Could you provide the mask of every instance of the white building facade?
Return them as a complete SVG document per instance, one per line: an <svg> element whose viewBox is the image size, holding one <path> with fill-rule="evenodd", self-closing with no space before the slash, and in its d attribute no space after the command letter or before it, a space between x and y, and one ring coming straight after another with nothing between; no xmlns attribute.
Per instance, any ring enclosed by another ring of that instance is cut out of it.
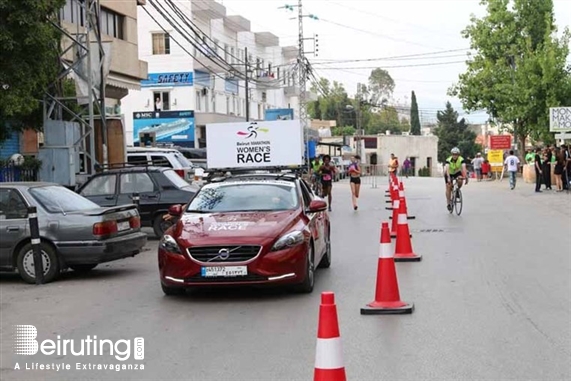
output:
<svg viewBox="0 0 571 381"><path fill-rule="evenodd" d="M204 147L206 141L205 124L246 121L247 115L251 121L297 118L299 90L297 68L298 47L281 47L277 36L267 32L252 32L249 20L237 15L227 15L224 6L212 0L201 0L170 2L155 0L138 10L139 58L148 63L148 78L141 83L141 91L131 91L122 101L121 109L125 117L125 127L128 145L139 145L139 138L197 148ZM246 110L246 60L248 65L249 110Z"/></svg>

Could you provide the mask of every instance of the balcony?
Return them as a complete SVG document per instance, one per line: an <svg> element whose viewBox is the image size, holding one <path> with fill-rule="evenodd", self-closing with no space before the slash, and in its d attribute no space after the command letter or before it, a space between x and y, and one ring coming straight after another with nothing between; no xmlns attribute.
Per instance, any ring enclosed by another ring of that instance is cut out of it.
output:
<svg viewBox="0 0 571 381"><path fill-rule="evenodd" d="M249 20L241 16L237 15L233 15L231 16L227 16L223 18L224 27L236 33L241 32L249 32L251 29L251 24Z"/></svg>
<svg viewBox="0 0 571 381"><path fill-rule="evenodd" d="M256 88L263 89L277 88L281 87L280 81L277 78L276 73L265 70L255 70L254 73L253 78L256 82Z"/></svg>
<svg viewBox="0 0 571 381"><path fill-rule="evenodd" d="M191 4L192 4L192 13L199 18L206 20L218 19L226 17L226 8L219 3L212 0L193 0Z"/></svg>
<svg viewBox="0 0 571 381"><path fill-rule="evenodd" d="M269 32L258 32L260 33L255 33L255 43L265 47L272 47L279 46L279 37Z"/></svg>

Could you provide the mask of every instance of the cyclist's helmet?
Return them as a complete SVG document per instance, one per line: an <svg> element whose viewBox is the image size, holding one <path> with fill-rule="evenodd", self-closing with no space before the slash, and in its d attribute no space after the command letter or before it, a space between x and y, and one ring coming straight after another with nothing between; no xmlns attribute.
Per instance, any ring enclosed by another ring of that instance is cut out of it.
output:
<svg viewBox="0 0 571 381"><path fill-rule="evenodd" d="M453 149L452 147L451 154L460 154L460 152L459 148L455 147Z"/></svg>

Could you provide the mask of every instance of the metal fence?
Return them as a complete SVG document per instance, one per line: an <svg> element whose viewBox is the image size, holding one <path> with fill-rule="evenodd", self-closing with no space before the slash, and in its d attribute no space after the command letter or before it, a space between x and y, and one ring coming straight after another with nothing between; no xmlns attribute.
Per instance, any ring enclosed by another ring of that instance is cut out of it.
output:
<svg viewBox="0 0 571 381"><path fill-rule="evenodd" d="M5 164L0 166L0 182L31 182L38 181L38 171L34 169L23 168L12 164Z"/></svg>

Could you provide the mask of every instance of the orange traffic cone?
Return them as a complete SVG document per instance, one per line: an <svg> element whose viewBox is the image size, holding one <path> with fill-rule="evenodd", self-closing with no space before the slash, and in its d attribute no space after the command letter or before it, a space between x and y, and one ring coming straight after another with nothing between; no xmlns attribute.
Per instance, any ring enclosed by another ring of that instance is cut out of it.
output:
<svg viewBox="0 0 571 381"><path fill-rule="evenodd" d="M402 182L400 182L399 187L399 197L403 197L401 198L405 199L405 207L407 214L407 219L410 220L414 219L417 217L415 216L408 215L408 211L406 207L406 199L404 189L404 183Z"/></svg>
<svg viewBox="0 0 571 381"><path fill-rule="evenodd" d="M397 219L397 235L396 239L394 260L397 262L416 261L420 261L422 257L414 253L412 248L411 237L407 220L404 198L401 198L399 204L399 211Z"/></svg>
<svg viewBox="0 0 571 381"><path fill-rule="evenodd" d="M398 200L399 196L398 186L399 185L395 184L393 185L393 189L390 195L391 196L390 200L386 200L386 203L389 203L394 204L394 200ZM392 210L392 206L390 207L386 207L387 210Z"/></svg>
<svg viewBox="0 0 571 381"><path fill-rule="evenodd" d="M407 303L400 300L400 296L396 271L394 258L391 252L391 242L389 232L388 223L383 221L381 231L380 248L378 264L375 300L361 309L361 314L367 315L378 314L405 314L413 312L414 306L412 303Z"/></svg>
<svg viewBox="0 0 571 381"><path fill-rule="evenodd" d="M314 375L314 381L346 381L346 376L342 353L342 349L335 298L333 292L323 292L321 295L321 303L319 313L316 353Z"/></svg>

